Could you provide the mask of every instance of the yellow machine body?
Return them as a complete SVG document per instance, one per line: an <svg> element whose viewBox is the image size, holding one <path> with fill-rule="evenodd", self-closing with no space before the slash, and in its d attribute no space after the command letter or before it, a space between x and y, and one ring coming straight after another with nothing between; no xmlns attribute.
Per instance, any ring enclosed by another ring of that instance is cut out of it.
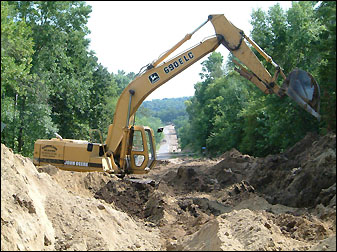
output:
<svg viewBox="0 0 337 252"><path fill-rule="evenodd" d="M125 139L122 143L123 153L122 157L119 152L114 155L106 155L106 145L98 143L91 143L87 141L71 139L65 139L53 138L49 140L44 140L40 139L35 142L34 147L34 164L39 166L44 165L51 164L63 170L83 172L90 172L95 171L115 173L120 173L118 161L114 162L118 158L122 165L127 162L129 162L129 168L128 173L139 174L147 173L155 164L156 159L154 133L152 129L148 127L138 126L132 126L125 130Z"/></svg>

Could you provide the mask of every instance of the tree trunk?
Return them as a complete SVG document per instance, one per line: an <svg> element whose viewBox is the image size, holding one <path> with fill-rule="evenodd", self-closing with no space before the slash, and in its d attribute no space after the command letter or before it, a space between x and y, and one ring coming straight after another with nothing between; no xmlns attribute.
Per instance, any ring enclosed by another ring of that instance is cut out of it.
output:
<svg viewBox="0 0 337 252"><path fill-rule="evenodd" d="M17 103L18 95L19 94L15 93L13 98L14 104L14 108L13 125L13 133L11 147L13 151L15 151L16 133L15 135L16 131L16 119Z"/></svg>
<svg viewBox="0 0 337 252"><path fill-rule="evenodd" d="M25 102L26 98L24 95L22 98L20 109L20 113L19 117L20 123L19 121L20 125L18 135L18 152L21 153L23 144L23 136L24 120Z"/></svg>

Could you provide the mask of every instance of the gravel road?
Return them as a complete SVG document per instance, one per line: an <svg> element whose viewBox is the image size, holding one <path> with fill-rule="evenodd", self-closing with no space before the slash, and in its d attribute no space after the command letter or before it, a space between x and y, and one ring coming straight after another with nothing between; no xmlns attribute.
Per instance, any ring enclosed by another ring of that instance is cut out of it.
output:
<svg viewBox="0 0 337 252"><path fill-rule="evenodd" d="M171 124L164 127L163 134L164 134L164 138L161 143L160 146L159 150L157 150L157 159L160 160L164 160L169 159L171 158L173 153L177 153L182 151L179 149L177 136L174 125Z"/></svg>

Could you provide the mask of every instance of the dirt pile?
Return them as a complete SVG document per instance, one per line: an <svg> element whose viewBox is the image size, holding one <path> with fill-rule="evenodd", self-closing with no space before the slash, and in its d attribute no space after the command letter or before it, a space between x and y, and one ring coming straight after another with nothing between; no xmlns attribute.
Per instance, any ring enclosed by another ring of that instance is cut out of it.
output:
<svg viewBox="0 0 337 252"><path fill-rule="evenodd" d="M97 173L79 173L62 171L50 166L39 168L40 173L29 159L12 153L6 146L2 145L1 150L1 250L126 250L161 250L159 232L156 228L148 229L144 223L138 222L125 213L117 210L113 206L93 197L92 191L101 188L101 184L116 179Z"/></svg>
<svg viewBox="0 0 337 252"><path fill-rule="evenodd" d="M171 202L171 209L175 209L178 215L171 215L178 223L185 218L184 223L190 223L186 228L182 224L184 237L176 242L172 241L168 248L180 250L277 250L308 250L313 248L317 243L322 242L320 250L335 249L336 224L336 134L330 134L320 137L309 133L303 140L281 154L270 155L265 158L257 158L242 154L234 149L225 153L214 163L199 161L185 162L185 164L172 165L162 177L162 181L168 189L164 190L173 196L178 207ZM262 227L257 232L254 228L249 230L245 229L247 223L251 223L251 227L260 226L259 218L268 218L269 222L264 222ZM190 216L199 219L196 230ZM229 235L223 236L229 230L235 230L229 242ZM241 229L236 220L243 221L244 225ZM227 218L230 224L222 225ZM179 207L187 217L179 213ZM246 221L246 215L250 216Z"/></svg>
<svg viewBox="0 0 337 252"><path fill-rule="evenodd" d="M273 204L277 203L295 207L314 207L319 204L336 206L336 134L329 134L320 138L316 135L308 134L305 138L292 147L281 154L274 155L270 155L264 158L255 158L247 155L243 155L235 149L225 153L221 157L221 161L209 171L215 174L221 185L225 186L242 180L246 180L261 193L263 193L268 201Z"/></svg>
<svg viewBox="0 0 337 252"><path fill-rule="evenodd" d="M36 168L29 159L13 153L2 144L1 151L1 250L8 250L335 250L336 244L336 137L333 133L322 137L310 135L282 154L268 156L264 158L257 158L242 154L234 149L225 153L216 160L197 160L189 158L160 161L149 174L141 176L128 176L122 179L102 173L78 173L59 170L51 166Z"/></svg>

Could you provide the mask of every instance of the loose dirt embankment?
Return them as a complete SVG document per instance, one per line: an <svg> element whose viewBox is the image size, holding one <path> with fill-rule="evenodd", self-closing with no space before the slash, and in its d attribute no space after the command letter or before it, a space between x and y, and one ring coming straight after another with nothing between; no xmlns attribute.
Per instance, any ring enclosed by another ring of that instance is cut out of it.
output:
<svg viewBox="0 0 337 252"><path fill-rule="evenodd" d="M213 160L176 159L168 161L160 161L148 175L132 177L136 178L153 179L152 183L135 183L129 178L121 179L102 173L82 173L63 171L50 166L36 168L29 159L12 153L6 146L1 145L1 250L336 250L336 137L333 133L320 137L309 133L304 139L282 154L268 156L264 158L257 158L242 154L234 149Z"/></svg>

